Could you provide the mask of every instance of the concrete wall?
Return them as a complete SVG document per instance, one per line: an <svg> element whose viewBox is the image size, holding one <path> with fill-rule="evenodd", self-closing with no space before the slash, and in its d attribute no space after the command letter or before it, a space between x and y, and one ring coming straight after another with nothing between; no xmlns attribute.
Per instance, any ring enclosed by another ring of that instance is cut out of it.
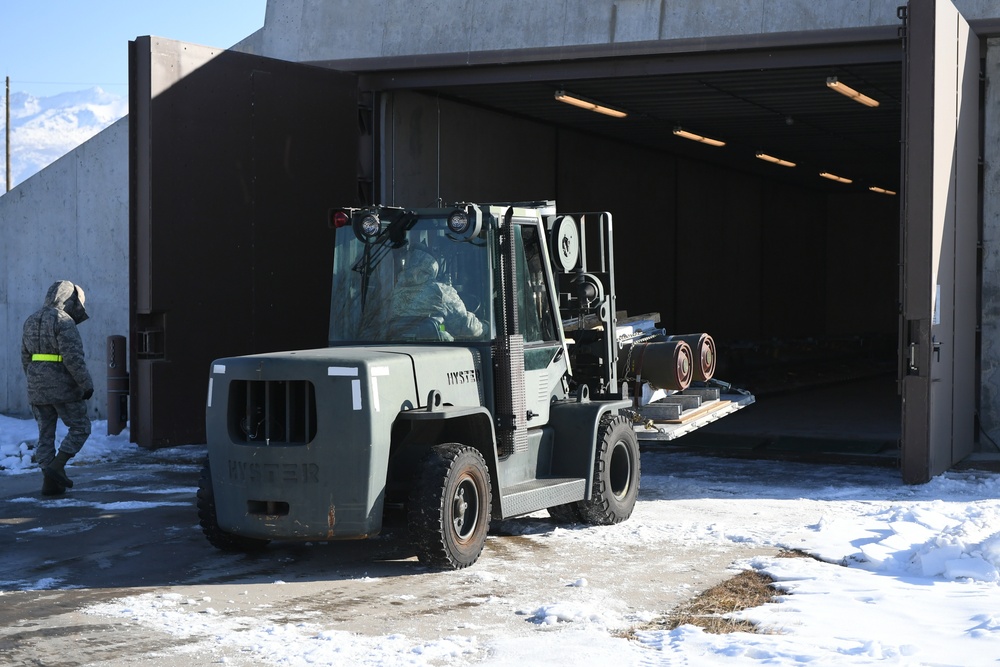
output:
<svg viewBox="0 0 1000 667"><path fill-rule="evenodd" d="M31 416L20 359L21 330L24 319L41 306L48 287L58 279L70 280L84 287L89 320L80 326L89 369L95 381L95 394L90 403L91 416L106 419L105 363L106 337L115 334L128 335L128 123L122 119L0 198L0 381L0 412L21 417Z"/></svg>
<svg viewBox="0 0 1000 667"><path fill-rule="evenodd" d="M899 25L896 12L903 0L839 0L833 3L808 0L554 0L527 2L523 0L356 0L268 0L260 45L264 55L295 61L334 60L394 56L616 44L657 40L690 40L747 35L845 29ZM994 0L955 0L955 4L969 20L1000 18L1000 9Z"/></svg>

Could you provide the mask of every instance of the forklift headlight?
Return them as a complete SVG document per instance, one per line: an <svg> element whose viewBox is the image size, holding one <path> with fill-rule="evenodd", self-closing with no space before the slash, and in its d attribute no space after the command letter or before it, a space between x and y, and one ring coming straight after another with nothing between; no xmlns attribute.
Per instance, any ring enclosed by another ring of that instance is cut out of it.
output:
<svg viewBox="0 0 1000 667"><path fill-rule="evenodd" d="M362 234L366 237L373 237L377 235L381 228L379 217L373 213L368 213L361 218L359 226Z"/></svg>
<svg viewBox="0 0 1000 667"><path fill-rule="evenodd" d="M474 204L462 205L465 208L457 208L450 213L447 219L447 223L452 239L460 241L470 241L479 236L482 226L482 214L480 209Z"/></svg>
<svg viewBox="0 0 1000 667"><path fill-rule="evenodd" d="M453 233L461 235L465 233L469 226L469 219L467 214L465 211L457 210L450 214L448 221L448 227Z"/></svg>

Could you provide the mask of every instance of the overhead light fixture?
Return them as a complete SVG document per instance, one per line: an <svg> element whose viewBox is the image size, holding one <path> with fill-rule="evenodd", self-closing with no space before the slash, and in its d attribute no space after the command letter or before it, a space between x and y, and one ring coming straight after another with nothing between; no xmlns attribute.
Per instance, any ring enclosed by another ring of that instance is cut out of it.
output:
<svg viewBox="0 0 1000 667"><path fill-rule="evenodd" d="M821 177L841 183L849 184L853 182L852 179L850 179L827 172L819 172Z"/></svg>
<svg viewBox="0 0 1000 667"><path fill-rule="evenodd" d="M710 138L685 130L680 127L675 127L673 130L673 134L677 136L709 145L718 147L725 146L725 142L720 140Z"/></svg>
<svg viewBox="0 0 1000 667"><path fill-rule="evenodd" d="M762 160L785 167L795 167L796 163L786 160L761 152L757 152L756 157Z"/></svg>
<svg viewBox="0 0 1000 667"><path fill-rule="evenodd" d="M827 77L826 85L830 88L856 101L869 107L879 107L879 101L865 95L845 84L838 81L838 77Z"/></svg>
<svg viewBox="0 0 1000 667"><path fill-rule="evenodd" d="M894 191L890 190L876 186L870 186L869 190L873 192L892 196L898 194Z"/></svg>
<svg viewBox="0 0 1000 667"><path fill-rule="evenodd" d="M562 102L584 109L617 118L627 117L627 113L607 106L579 96L570 94L563 90L557 90L554 94L555 99Z"/></svg>

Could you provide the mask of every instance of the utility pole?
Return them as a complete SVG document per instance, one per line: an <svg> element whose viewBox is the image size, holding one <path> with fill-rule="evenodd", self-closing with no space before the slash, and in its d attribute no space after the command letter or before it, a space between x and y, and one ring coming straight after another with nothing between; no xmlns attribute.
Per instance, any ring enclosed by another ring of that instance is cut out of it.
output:
<svg viewBox="0 0 1000 667"><path fill-rule="evenodd" d="M12 177L11 172L10 125L10 79L7 75L6 80L5 105L5 111L6 115L5 120L6 156L6 193L11 190Z"/></svg>

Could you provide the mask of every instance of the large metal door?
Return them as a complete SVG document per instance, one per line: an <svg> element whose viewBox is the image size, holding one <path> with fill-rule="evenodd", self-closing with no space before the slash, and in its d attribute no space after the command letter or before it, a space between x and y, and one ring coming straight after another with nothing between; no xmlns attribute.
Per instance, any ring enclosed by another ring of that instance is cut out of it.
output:
<svg viewBox="0 0 1000 667"><path fill-rule="evenodd" d="M328 208L355 204L358 194L358 99L356 77L335 71L143 36L130 44L130 354L131 440L147 448L204 441L204 414L210 362L216 357L327 345L333 232L326 225Z"/></svg>
<svg viewBox="0 0 1000 667"><path fill-rule="evenodd" d="M902 305L901 338L904 347L901 366L903 479L909 483L923 483L970 453L974 442L975 385L976 268L979 120L979 52L977 38L950 0L910 0L906 9L904 84L904 178L902 220Z"/></svg>

